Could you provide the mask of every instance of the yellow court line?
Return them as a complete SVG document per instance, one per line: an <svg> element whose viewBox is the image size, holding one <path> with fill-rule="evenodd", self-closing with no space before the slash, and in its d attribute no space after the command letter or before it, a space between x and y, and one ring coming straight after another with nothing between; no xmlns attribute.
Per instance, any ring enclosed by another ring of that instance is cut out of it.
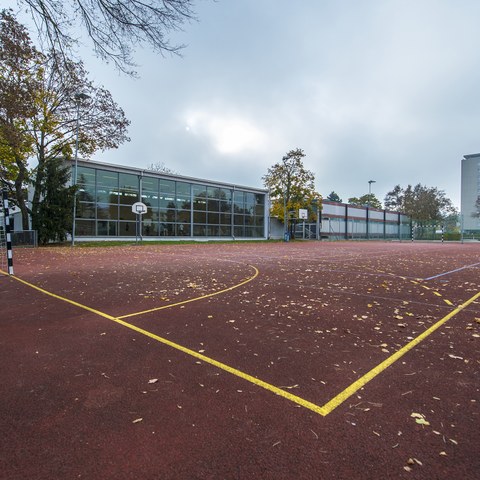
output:
<svg viewBox="0 0 480 480"><path fill-rule="evenodd" d="M452 311L403 347L352 384L328 402L322 407L328 414L336 408L365 385L408 352L416 346L445 323L473 302L480 297L480 292L479 292Z"/></svg>
<svg viewBox="0 0 480 480"><path fill-rule="evenodd" d="M137 316L144 314L166 309L178 306L212 297L232 290L240 287L248 283L253 280L259 275L259 271L256 267L252 265L247 265L255 270L255 274L251 277L245 280L240 283L222 290L218 291L212 293L189 299L175 303L153 308L147 310L129 314L117 317L117 318L122 319L130 317Z"/></svg>
<svg viewBox="0 0 480 480"><path fill-rule="evenodd" d="M413 348L466 307L480 297L480 291L440 320L432 326L352 384L324 405L320 406L299 397L250 375L181 345L147 331L123 320L43 289L20 278L12 276L12 278L42 293L98 315L164 344L234 375L310 410L322 416L326 416L360 389Z"/></svg>
<svg viewBox="0 0 480 480"><path fill-rule="evenodd" d="M17 277L10 277L42 293L80 308L100 316L139 333L159 342L216 367L260 387L312 411L323 416L325 415L323 408L315 404L272 385L257 378L188 348L152 333L118 318L61 296L48 291Z"/></svg>

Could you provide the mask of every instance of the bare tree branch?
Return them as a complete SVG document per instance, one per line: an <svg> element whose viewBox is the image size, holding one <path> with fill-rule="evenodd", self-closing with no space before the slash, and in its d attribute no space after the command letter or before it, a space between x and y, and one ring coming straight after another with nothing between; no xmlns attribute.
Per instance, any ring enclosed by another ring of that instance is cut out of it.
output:
<svg viewBox="0 0 480 480"><path fill-rule="evenodd" d="M112 61L120 71L132 75L136 74L131 70L135 65L133 55L135 48L143 44L149 45L154 51L162 55L166 53L177 54L186 46L171 44L166 34L181 30L184 24L195 19L192 0L22 0L16 0L19 4L25 6L30 12L46 50L54 51L60 59L72 58L73 47L81 40L76 36L75 28L81 26L86 32L96 54L106 62Z"/></svg>

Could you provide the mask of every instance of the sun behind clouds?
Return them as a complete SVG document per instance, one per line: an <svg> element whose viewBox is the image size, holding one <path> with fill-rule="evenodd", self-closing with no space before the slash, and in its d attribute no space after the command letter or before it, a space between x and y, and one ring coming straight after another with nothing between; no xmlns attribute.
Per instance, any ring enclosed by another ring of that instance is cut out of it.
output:
<svg viewBox="0 0 480 480"><path fill-rule="evenodd" d="M268 137L266 133L252 121L237 115L227 114L217 114L204 111L191 111L186 116L186 131L196 136L206 138L220 154L237 154L242 152L264 150L268 144Z"/></svg>

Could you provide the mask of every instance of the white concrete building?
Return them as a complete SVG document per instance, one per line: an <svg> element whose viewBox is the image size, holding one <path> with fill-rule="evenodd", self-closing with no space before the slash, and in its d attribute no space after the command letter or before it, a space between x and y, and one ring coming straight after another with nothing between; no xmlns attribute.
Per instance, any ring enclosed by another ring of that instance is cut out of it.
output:
<svg viewBox="0 0 480 480"><path fill-rule="evenodd" d="M464 231L469 231L480 230L480 218L473 215L477 212L476 205L477 200L480 196L480 153L475 154L464 155L461 166L461 212L463 220L463 227Z"/></svg>

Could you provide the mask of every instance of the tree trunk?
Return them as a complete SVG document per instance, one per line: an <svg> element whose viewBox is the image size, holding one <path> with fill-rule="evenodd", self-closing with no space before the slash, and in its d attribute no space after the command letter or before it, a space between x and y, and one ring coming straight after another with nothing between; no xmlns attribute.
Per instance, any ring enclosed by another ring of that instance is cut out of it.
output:
<svg viewBox="0 0 480 480"><path fill-rule="evenodd" d="M25 182L28 178L28 171L25 164L22 159L17 157L16 161L19 171L14 183L15 183L15 200L17 205L20 209L22 218L22 230L29 230L29 210L27 206L27 199L25 194L25 190L23 186Z"/></svg>

